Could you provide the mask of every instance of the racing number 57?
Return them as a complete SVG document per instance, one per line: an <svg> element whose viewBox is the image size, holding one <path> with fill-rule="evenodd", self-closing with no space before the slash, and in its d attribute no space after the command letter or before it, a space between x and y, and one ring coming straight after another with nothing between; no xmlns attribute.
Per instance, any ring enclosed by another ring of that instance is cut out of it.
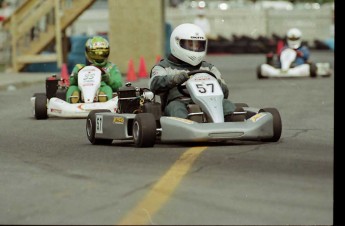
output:
<svg viewBox="0 0 345 226"><path fill-rule="evenodd" d="M206 84L196 84L196 86L199 92L205 94L203 93L207 93L209 90L212 94L214 91L214 85L213 83L210 83ZM209 87L211 88L208 88Z"/></svg>

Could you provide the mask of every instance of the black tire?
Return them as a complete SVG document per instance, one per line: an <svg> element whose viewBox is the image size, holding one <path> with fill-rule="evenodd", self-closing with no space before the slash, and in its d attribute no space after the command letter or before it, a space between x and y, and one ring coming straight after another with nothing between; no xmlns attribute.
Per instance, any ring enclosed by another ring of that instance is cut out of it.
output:
<svg viewBox="0 0 345 226"><path fill-rule="evenodd" d="M244 111L246 112L245 115L238 115L232 120L239 121L244 121L244 120L249 118L254 115L254 113L246 111L242 108L247 107L249 107L249 105L245 103L235 103L236 108L235 111Z"/></svg>
<svg viewBox="0 0 345 226"><path fill-rule="evenodd" d="M47 109L47 97L45 93L38 93L34 95L35 97L34 115L37 120L46 119L48 118Z"/></svg>
<svg viewBox="0 0 345 226"><path fill-rule="evenodd" d="M113 140L111 139L105 139L95 138L96 126L96 113L105 112L111 112L110 110L104 109L100 109L98 110L92 110L88 115L86 121L86 133L89 140L93 145L109 145L111 144Z"/></svg>
<svg viewBox="0 0 345 226"><path fill-rule="evenodd" d="M313 63L308 64L310 65L310 77L315 78L317 77L317 68L316 64L312 62Z"/></svg>
<svg viewBox="0 0 345 226"><path fill-rule="evenodd" d="M257 74L257 78L259 79L263 79L267 77L262 76L261 69L261 65L258 65L257 68L256 72Z"/></svg>
<svg viewBox="0 0 345 226"><path fill-rule="evenodd" d="M47 95L43 92L39 93L35 93L34 92L33 97L37 97L39 95Z"/></svg>
<svg viewBox="0 0 345 226"><path fill-rule="evenodd" d="M140 113L135 116L133 123L132 131L134 143L136 147L153 147L155 143L156 139L156 121L154 115L150 113Z"/></svg>
<svg viewBox="0 0 345 226"><path fill-rule="evenodd" d="M66 97L67 89L58 89L56 92L56 97L62 100L66 101Z"/></svg>
<svg viewBox="0 0 345 226"><path fill-rule="evenodd" d="M279 111L275 108L264 108L259 111L260 112L268 112L272 114L273 118L273 136L272 138L262 139L262 141L267 142L275 142L279 141L280 137L281 137L282 129L282 123Z"/></svg>

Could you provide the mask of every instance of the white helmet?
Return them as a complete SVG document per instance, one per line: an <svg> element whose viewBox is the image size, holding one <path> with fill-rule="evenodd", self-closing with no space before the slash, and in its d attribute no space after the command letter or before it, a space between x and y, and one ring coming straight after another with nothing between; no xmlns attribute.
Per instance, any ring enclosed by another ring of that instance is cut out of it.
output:
<svg viewBox="0 0 345 226"><path fill-rule="evenodd" d="M207 47L207 40L205 34L201 28L194 24L186 23L178 26L174 29L171 35L170 40L170 47L172 55L181 60L185 62L194 66L198 65L203 60L206 55Z"/></svg>
<svg viewBox="0 0 345 226"><path fill-rule="evenodd" d="M288 30L287 35L287 42L289 47L295 49L299 48L301 45L302 39L301 41L302 35L302 34L300 30L296 28L292 28Z"/></svg>

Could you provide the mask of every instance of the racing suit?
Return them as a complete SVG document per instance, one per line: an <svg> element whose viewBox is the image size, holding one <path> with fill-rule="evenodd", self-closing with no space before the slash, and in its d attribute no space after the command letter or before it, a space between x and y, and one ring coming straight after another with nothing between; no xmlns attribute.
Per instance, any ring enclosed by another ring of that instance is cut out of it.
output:
<svg viewBox="0 0 345 226"><path fill-rule="evenodd" d="M182 61L170 54L168 58L163 59L151 69L150 77L149 86L152 92L158 95L160 95L162 104L164 108L164 114L168 116L173 116L183 118L187 118L188 116L187 104L183 99L183 95L178 91L177 86L172 84L171 80L173 76L182 72L189 72L197 70L206 70L210 71L215 74L222 88L224 94L223 107L224 115L229 115L234 112L236 107L231 101L227 99L229 94L229 90L225 82L221 77L221 74L217 68L213 65L203 60L199 65L193 66Z"/></svg>
<svg viewBox="0 0 345 226"><path fill-rule="evenodd" d="M297 53L297 55L295 61L291 64L295 67L300 65L309 63L308 61L310 56L310 52L308 48L308 47L303 45L296 49L294 49ZM289 48L286 44L282 49L282 51L287 48ZM281 66L280 60L279 62L279 66ZM280 58L281 57L277 58L280 59Z"/></svg>
<svg viewBox="0 0 345 226"><path fill-rule="evenodd" d="M100 90L101 93L101 91L105 93L107 97L107 101L113 98L113 92L117 92L118 88L122 86L123 82L121 73L118 69L116 65L110 62L106 62L108 63L100 69L106 73L102 73L102 78ZM85 64L79 64L75 65L70 76L70 85L67 91L66 96L66 101L70 103L70 97L74 91L80 91L78 87L78 73L82 68L86 66Z"/></svg>

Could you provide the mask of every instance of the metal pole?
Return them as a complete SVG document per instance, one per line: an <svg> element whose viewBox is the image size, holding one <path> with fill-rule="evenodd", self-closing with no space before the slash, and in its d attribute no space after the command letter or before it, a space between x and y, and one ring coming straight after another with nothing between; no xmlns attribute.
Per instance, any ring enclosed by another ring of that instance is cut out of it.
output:
<svg viewBox="0 0 345 226"><path fill-rule="evenodd" d="M57 60L57 64L58 68L61 68L62 64L62 44L61 27L60 10L60 0L55 0L55 33L56 48Z"/></svg>

